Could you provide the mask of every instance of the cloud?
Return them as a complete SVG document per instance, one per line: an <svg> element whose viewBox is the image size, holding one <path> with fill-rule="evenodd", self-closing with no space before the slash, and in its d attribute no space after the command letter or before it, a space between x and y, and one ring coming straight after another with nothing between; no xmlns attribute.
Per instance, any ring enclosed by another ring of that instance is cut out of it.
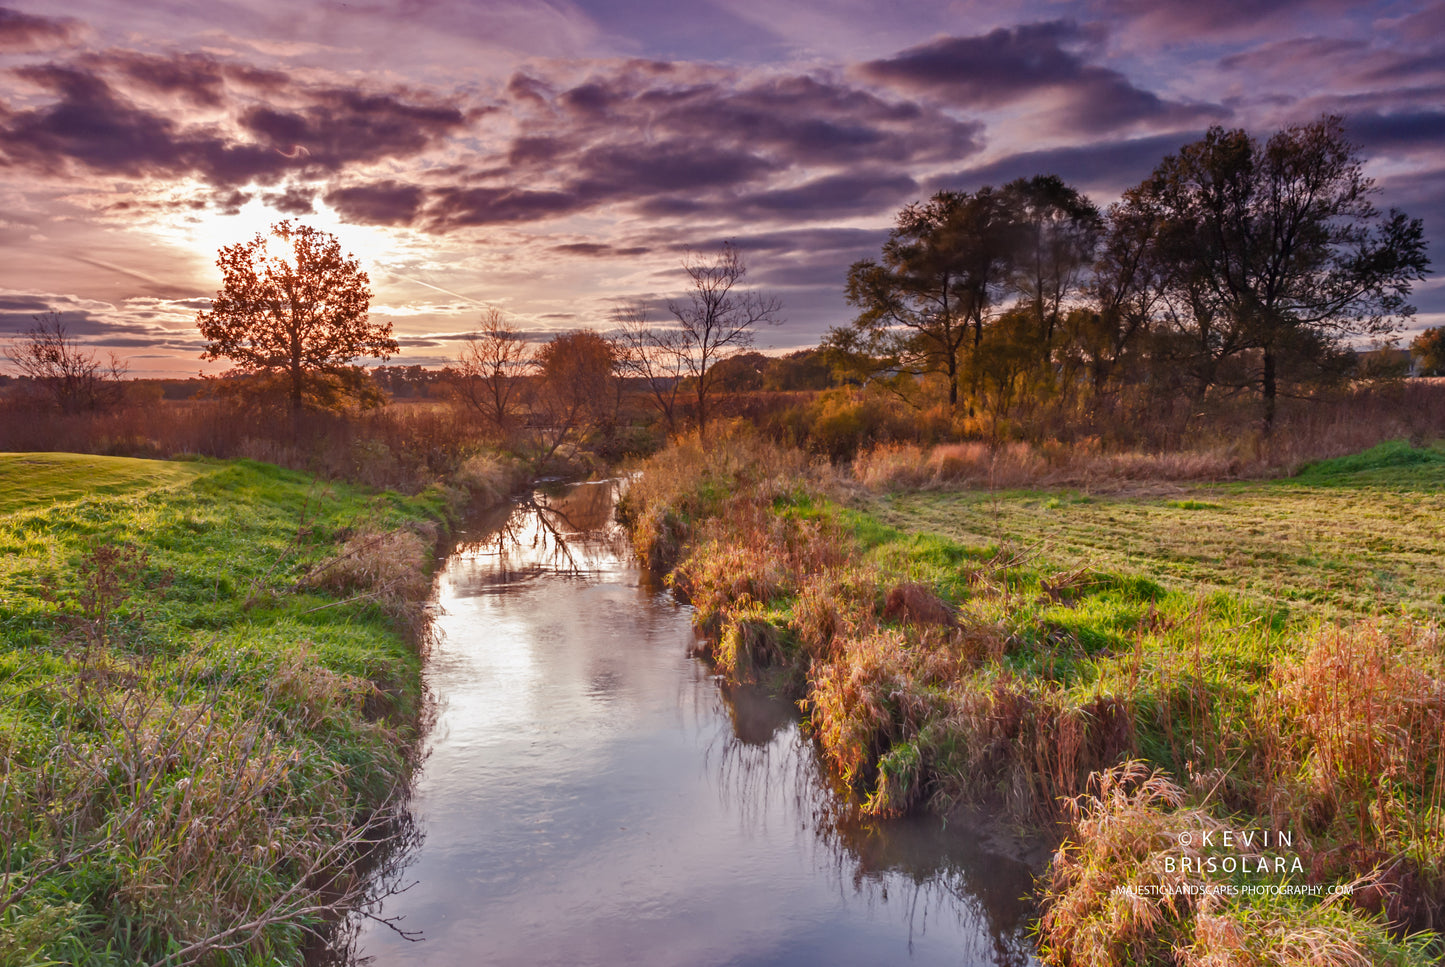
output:
<svg viewBox="0 0 1445 967"><path fill-rule="evenodd" d="M270 75L241 66L225 66L208 58L182 55L170 59L108 56L88 59L88 63L31 65L16 69L15 75L54 97L50 103L27 110L0 112L0 150L11 162L51 175L75 174L75 170L137 178L194 176L218 188L275 183L287 174L316 179L350 166L413 157L467 127L477 115L434 97L407 99L394 92L296 85L281 93ZM226 125L210 122L191 123L180 109L167 113L138 105L104 75L112 71L148 90L179 93L190 103L231 107L242 136ZM227 82L236 77L249 84L269 85L278 99L301 102L295 106L241 105L226 100ZM300 196L281 199L295 208Z"/></svg>
<svg viewBox="0 0 1445 967"><path fill-rule="evenodd" d="M258 69L249 65L223 61L210 54L189 52L160 55L121 49L111 49L100 53L87 55L77 61L78 65L96 73L110 74L136 91L181 99L202 107L221 107L226 103L228 92L233 88L262 93L279 93L291 86L287 75L279 71Z"/></svg>
<svg viewBox="0 0 1445 967"><path fill-rule="evenodd" d="M440 233L472 227L517 224L607 210L659 219L760 217L811 220L889 211L918 186L902 168L967 157L981 148L981 126L912 100L891 100L833 77L795 74L761 76L715 66L626 60L594 65L586 77L567 84L540 66L510 79L504 104L520 129L491 156L476 156L403 185L390 178L335 189L325 197L350 221L413 226ZM897 167L878 172L879 158L891 159Z"/></svg>
<svg viewBox="0 0 1445 967"><path fill-rule="evenodd" d="M75 44L83 34L83 27L78 21L68 18L50 18L28 14L0 6L0 53L25 53L49 50Z"/></svg>
<svg viewBox="0 0 1445 967"><path fill-rule="evenodd" d="M564 255L596 258L633 257L647 254L653 250L646 246L615 246L611 244L595 242L577 242L552 245L550 250Z"/></svg>
<svg viewBox="0 0 1445 967"><path fill-rule="evenodd" d="M737 204L742 210L762 216L827 211L836 216L873 213L896 208L919 189L917 182L907 175L883 172L849 172L811 180L795 187L769 190L741 197Z"/></svg>
<svg viewBox="0 0 1445 967"><path fill-rule="evenodd" d="M324 200L346 220L357 223L388 225L409 225L415 218L423 198L423 190L417 186L389 180L372 184L334 189L324 196Z"/></svg>
<svg viewBox="0 0 1445 967"><path fill-rule="evenodd" d="M1445 146L1445 110L1422 108L1387 112L1371 111L1346 114L1346 133L1354 140L1361 142L1367 152L1371 150L1389 152L1432 149L1436 151Z"/></svg>
<svg viewBox="0 0 1445 967"><path fill-rule="evenodd" d="M1165 155L1176 152L1184 145L1203 137L1203 130L1190 133L1175 133L1142 138L1011 154L985 165L964 169L938 179L937 188L974 190L986 184L1004 184L1017 178L1045 174L1057 174L1066 182L1083 189L1113 193L1140 182L1156 168Z"/></svg>
<svg viewBox="0 0 1445 967"><path fill-rule="evenodd" d="M1097 133L1144 122L1175 125L1224 116L1227 112L1217 105L1173 103L1138 87L1119 72L1086 62L1076 48L1095 46L1103 37L1097 29L1082 27L1071 21L1056 20L996 29L984 35L943 37L905 50L891 57L865 62L856 69L865 78L906 90L929 94L961 106L996 108L1029 98L1046 97L1054 106L1053 117L1071 131Z"/></svg>
<svg viewBox="0 0 1445 967"><path fill-rule="evenodd" d="M283 157L303 151L306 165L338 170L349 164L417 155L467 126L470 118L454 104L442 103L408 103L391 94L365 92L349 89L326 89L307 91L308 105L292 111L259 106L244 111L239 120L240 126Z"/></svg>
<svg viewBox="0 0 1445 967"><path fill-rule="evenodd" d="M1187 0L1097 0L1089 6L1094 13L1125 25L1129 33L1167 43L1189 42L1198 38L1240 35L1257 36L1270 27L1290 24L1294 22L1316 24L1352 10L1359 11L1361 6L1346 0Z"/></svg>

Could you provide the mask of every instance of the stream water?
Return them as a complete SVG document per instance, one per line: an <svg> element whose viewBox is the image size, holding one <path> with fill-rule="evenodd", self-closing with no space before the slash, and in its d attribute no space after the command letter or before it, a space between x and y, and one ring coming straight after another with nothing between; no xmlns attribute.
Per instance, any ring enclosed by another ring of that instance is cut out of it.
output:
<svg viewBox="0 0 1445 967"><path fill-rule="evenodd" d="M689 611L644 577L617 548L612 485L592 483L477 521L447 561L438 584L438 638L425 673L436 707L410 804L419 840L391 869L408 888L381 901L373 913L425 939L414 940L372 919L359 924L354 961L375 965L734 965L1029 964L1034 956L1026 931L1030 872L1019 860L988 851L976 830L924 819L872 824L852 822L824 776L794 707L751 690L723 687L702 661L689 655L694 640Z"/></svg>

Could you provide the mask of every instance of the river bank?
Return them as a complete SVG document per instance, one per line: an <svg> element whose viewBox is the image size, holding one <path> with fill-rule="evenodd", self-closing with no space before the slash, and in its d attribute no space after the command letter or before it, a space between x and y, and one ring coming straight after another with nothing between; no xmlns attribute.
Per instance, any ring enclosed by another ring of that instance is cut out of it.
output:
<svg viewBox="0 0 1445 967"><path fill-rule="evenodd" d="M797 707L756 687L724 685L706 663L692 656L691 612L634 563L612 518L613 487L599 482L548 489L502 513L480 515L464 528L437 581L438 636L424 673L435 708L409 805L420 841L393 873L413 888L380 902L371 912L423 938L414 943L373 920L359 922L355 958L377 967L507 965L702 967L745 964L797 967L872 967L878 963L1027 965L1030 958L1028 889L1034 872L1002 844L980 842L969 825L923 816L873 823L840 808L836 788L799 723Z"/></svg>
<svg viewBox="0 0 1445 967"><path fill-rule="evenodd" d="M979 802L1054 835L1061 844L1044 884L1038 938L1043 958L1051 963L1124 964L1183 957L1189 963L1250 963L1323 948L1334 962L1427 962L1439 955L1438 936L1401 937L1441 921L1444 661L1433 626L1396 608L1382 583L1373 615L1284 607L1282 595L1231 594L1138 567L1092 568L1074 558L1006 540L982 544L893 527L863 510L878 499L792 452L720 434L706 450L687 443L650 460L625 509L639 554L694 604L719 671L733 680L761 682L800 699L824 754L864 815L893 815ZM1445 456L1399 444L1314 467L1314 478L1258 486L1385 489L1436 498L1445 483ZM1357 603L1355 584L1331 585L1332 569L1300 561L1298 600ZM1404 523L1385 514L1355 514L1353 547L1389 540ZM1236 848L1235 832L1288 831L1285 846ZM1218 504L1171 494L1181 517ZM1064 494L1040 497L1063 507Z"/></svg>
<svg viewBox="0 0 1445 967"><path fill-rule="evenodd" d="M0 787L4 872L0 885L0 962L86 965L296 962L315 931L365 892L365 857L387 836L408 777L428 619L425 609L438 539L447 523L449 496L438 487L413 497L373 492L247 461L158 461L56 454L0 454L5 496L0 508L0 692L3 696Z"/></svg>

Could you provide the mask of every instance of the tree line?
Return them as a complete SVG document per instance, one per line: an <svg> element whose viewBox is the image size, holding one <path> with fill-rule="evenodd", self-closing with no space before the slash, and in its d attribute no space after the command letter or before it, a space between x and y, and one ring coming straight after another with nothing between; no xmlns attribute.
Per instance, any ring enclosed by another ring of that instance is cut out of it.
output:
<svg viewBox="0 0 1445 967"><path fill-rule="evenodd" d="M861 311L851 324L833 329L826 342L839 360L868 379L935 374L944 380L949 406L1001 418L1023 406L1086 396L1097 402L1129 390L1195 398L1254 390L1265 427L1273 423L1278 396L1345 373L1353 340L1390 335L1414 312L1407 296L1429 267L1421 221L1394 210L1382 214L1370 200L1376 189L1337 116L1282 129L1263 142L1244 131L1213 128L1200 140L1163 159L1152 174L1104 211L1055 175L1026 178L972 192L942 191L901 211L879 258L859 261L848 270L847 299Z"/></svg>
<svg viewBox="0 0 1445 967"><path fill-rule="evenodd" d="M936 399L956 419L1004 420L1044 408L1076 413L1117 403L1255 395L1264 426L1273 423L1277 400L1347 374L1358 341L1390 336L1415 312L1407 297L1429 268L1421 220L1374 207L1375 186L1337 116L1282 129L1265 140L1220 126L1161 161L1152 174L1104 210L1054 174L971 191L943 191L901 210L879 257L859 260L846 273L846 298L858 315L830 331L819 350L779 363L748 352L759 327L781 322L781 302L747 285L743 254L731 243L681 259L687 288L657 316L645 301L617 305L605 329L568 332L538 346L492 308L440 376L458 401L498 435L545 456L590 434L614 435L626 396L646 401L669 434L688 424L705 433L719 391L783 384L820 388L841 382L882 386L921 408ZM417 396L439 377L415 367L377 367L370 376L354 363L366 356L384 361L400 351L390 323L372 320L368 277L332 235L284 220L256 238L220 250L223 287L196 321L206 343L203 357L235 363L226 391L253 403L275 401L292 412L381 403L390 395ZM54 315L43 318L9 353L23 374L50 388L66 412L97 409L109 399L104 383L122 372L79 350ZM1413 345L1421 362L1445 372L1445 338L1432 329Z"/></svg>

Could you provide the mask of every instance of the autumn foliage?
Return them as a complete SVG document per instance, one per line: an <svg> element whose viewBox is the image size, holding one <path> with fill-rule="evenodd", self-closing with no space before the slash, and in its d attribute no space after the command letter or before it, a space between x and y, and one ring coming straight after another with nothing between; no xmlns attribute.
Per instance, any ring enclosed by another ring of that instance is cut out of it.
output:
<svg viewBox="0 0 1445 967"><path fill-rule="evenodd" d="M333 409L342 400L358 398L361 389L348 364L363 355L384 359L399 351L390 323L371 322L369 280L353 256L343 255L338 240L331 234L287 221L276 223L268 234L222 248L217 263L223 274L223 286L207 311L198 312L197 325L207 342L202 359L231 359L242 373L252 375L286 395L293 413L310 406Z"/></svg>

